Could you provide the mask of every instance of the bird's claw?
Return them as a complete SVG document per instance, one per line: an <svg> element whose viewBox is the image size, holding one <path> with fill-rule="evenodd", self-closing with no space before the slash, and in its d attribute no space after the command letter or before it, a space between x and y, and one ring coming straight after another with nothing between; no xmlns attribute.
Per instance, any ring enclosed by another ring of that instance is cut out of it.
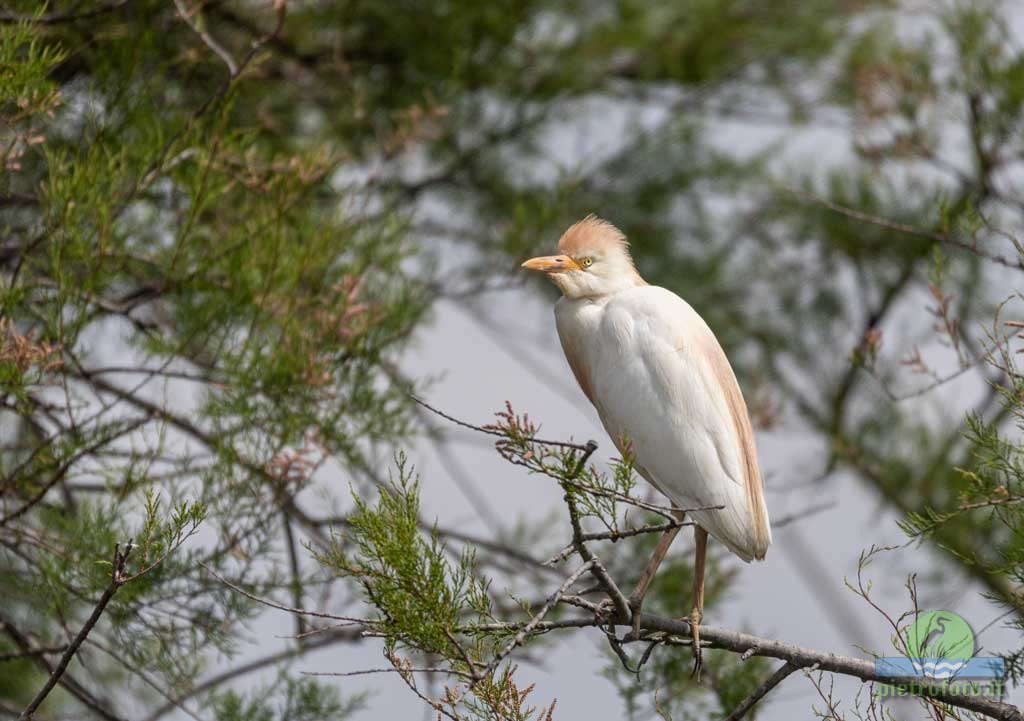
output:
<svg viewBox="0 0 1024 721"><path fill-rule="evenodd" d="M702 613L695 608L687 618L690 627L694 664L691 675L699 684L703 661L702 648L700 638L700 623L702 619Z"/></svg>

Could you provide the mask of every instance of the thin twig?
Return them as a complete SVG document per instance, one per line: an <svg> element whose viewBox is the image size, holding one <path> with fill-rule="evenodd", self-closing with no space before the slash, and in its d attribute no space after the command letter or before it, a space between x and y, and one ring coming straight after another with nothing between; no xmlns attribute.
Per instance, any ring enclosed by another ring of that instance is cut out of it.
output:
<svg viewBox="0 0 1024 721"><path fill-rule="evenodd" d="M27 501L21 506L9 513L0 520L1 527L24 514L40 502L52 488L56 486L63 478L72 465L82 458L94 453L106 445L115 441L151 421L151 415L145 415L118 429L116 433L99 439L93 443L77 451L64 461L54 472L49 480Z"/></svg>
<svg viewBox="0 0 1024 721"><path fill-rule="evenodd" d="M108 708L91 694L70 672L65 672L59 682L67 692L105 721L125 721ZM31 644L27 636L17 628L0 611L0 630L6 633L21 650L26 651L32 648ZM37 665L49 673L53 672L55 667L43 656L39 655L33 657ZM20 711L13 715L20 716Z"/></svg>
<svg viewBox="0 0 1024 721"><path fill-rule="evenodd" d="M673 519L673 514L677 509L670 506L659 505L647 502L618 491L582 483L574 480L563 481L560 476L544 471L548 475L576 490L582 491L597 496L612 499L632 506L641 509L653 512L665 518L667 522ZM717 505L684 510L722 510L725 505ZM528 465L509 458L512 463L529 467Z"/></svg>
<svg viewBox="0 0 1024 721"><path fill-rule="evenodd" d="M303 586L302 582L295 537L291 524L291 520L287 513L282 513L282 525L285 537L291 575L291 583L294 607L299 607L303 606ZM301 638L306 629L305 618L302 614L294 614L296 634L297 638Z"/></svg>
<svg viewBox="0 0 1024 721"><path fill-rule="evenodd" d="M784 527L792 523L823 511L831 509L837 505L836 501L831 500L815 504L804 509L776 518L771 519L770 523L771 529L776 529Z"/></svg>
<svg viewBox="0 0 1024 721"><path fill-rule="evenodd" d="M507 438L506 434L499 431L470 423L459 419L444 412L429 404L417 396L410 394L410 398L419 405L441 417L457 425L470 430L501 438ZM526 440L542 445L554 446L573 449L587 453L587 457L594 452L589 448L592 441L587 444L582 444L564 441L546 440L534 437ZM594 451L597 446L595 442Z"/></svg>
<svg viewBox="0 0 1024 721"><path fill-rule="evenodd" d="M469 670L468 675L475 681L481 679L482 675L477 669L477 664L472 660L462 644L455 635L447 627L444 631L446 636L458 652Z"/></svg>
<svg viewBox="0 0 1024 721"><path fill-rule="evenodd" d="M1011 260L1003 256L987 252L973 243L968 243L953 237L946 233L937 232L871 215L839 204L815 194L784 183L778 183L784 190L800 198L852 219L868 223L889 230L960 248L992 262L1011 268L1020 270L1024 269L1024 262Z"/></svg>
<svg viewBox="0 0 1024 721"><path fill-rule="evenodd" d="M45 684L21 714L18 721L28 721L60 680L70 662L102 615L106 607L118 590L127 580L124 572L127 561L134 547L130 540L122 553L119 543L115 545L112 561L111 581L95 606L91 615L64 653Z"/></svg>
<svg viewBox="0 0 1024 721"><path fill-rule="evenodd" d="M538 613L531 618L501 652L497 654L470 686L470 691L481 680L491 675L501 662L518 647L522 645L527 636L542 622L545 617L561 598L582 575L594 566L596 559L592 559L585 562L565 580L562 584L546 601Z"/></svg>
<svg viewBox="0 0 1024 721"><path fill-rule="evenodd" d="M582 538L583 542L602 540L610 540L614 542L624 538L651 533L661 533L676 528L695 525L693 521L685 521L675 520L666 523L626 529L601 532L583 533ZM565 559L575 551L575 545L570 543L556 554L544 562L544 566L551 566Z"/></svg>
<svg viewBox="0 0 1024 721"><path fill-rule="evenodd" d="M35 656L54 654L61 653L67 649L67 644L57 646L30 648L23 651L0 654L0 662L22 659Z"/></svg>
<svg viewBox="0 0 1024 721"><path fill-rule="evenodd" d="M799 668L788 661L780 667L753 692L745 699L726 717L723 721L738 721L765 696L787 677Z"/></svg>
<svg viewBox="0 0 1024 721"><path fill-rule="evenodd" d="M315 611L287 606L253 594L234 584L224 578L204 563L198 564L223 584L238 593L258 603L274 608L296 614L342 621L369 626L375 625L373 620L337 615L319 611Z"/></svg>
<svg viewBox="0 0 1024 721"><path fill-rule="evenodd" d="M400 669L392 667L380 668L368 669L346 672L324 672L302 671L300 673L307 676L347 677L365 675L380 673L427 673L450 674L460 676L469 679L474 678L469 674L455 669L447 668L404 668Z"/></svg>
<svg viewBox="0 0 1024 721"><path fill-rule="evenodd" d="M357 622L341 622L325 626L312 628L301 633L291 634L275 635L276 638L296 640L302 640L316 635L333 632L342 629L347 629L355 627L363 628L364 624Z"/></svg>
<svg viewBox="0 0 1024 721"><path fill-rule="evenodd" d="M648 525L640 527L600 532L583 533L581 539L585 542L603 540L610 540L615 542L621 539L647 534L660 533L676 528L695 525L693 521L672 520L661 524ZM797 512L772 520L770 525L774 530L835 506L835 501L827 501L812 506ZM574 544L569 544L549 559L543 562L544 567L549 567L565 559L575 551ZM695 510L718 510L724 507L719 505L692 509L683 509L686 513Z"/></svg>
<svg viewBox="0 0 1024 721"><path fill-rule="evenodd" d="M602 630L605 635L609 645L620 661L623 667L628 673L639 676L640 670L639 664L636 668L631 667L629 658L622 646L623 640L618 638L612 629L602 627Z"/></svg>
<svg viewBox="0 0 1024 721"><path fill-rule="evenodd" d="M440 701L431 698L420 691L416 684L415 679L411 672L411 665L406 661L398 657L392 652L385 652L385 656L394 666L400 677L410 690L438 713L438 720L442 715L454 721L462 721L459 717L444 707Z"/></svg>
<svg viewBox="0 0 1024 721"><path fill-rule="evenodd" d="M194 19L193 15L199 13L200 9L198 5L192 12L186 6L184 0L174 0L175 5L183 21L197 34L204 44L222 60L228 68L229 78L233 78L238 75L239 67L231 55L221 44L202 28L201 24Z"/></svg>

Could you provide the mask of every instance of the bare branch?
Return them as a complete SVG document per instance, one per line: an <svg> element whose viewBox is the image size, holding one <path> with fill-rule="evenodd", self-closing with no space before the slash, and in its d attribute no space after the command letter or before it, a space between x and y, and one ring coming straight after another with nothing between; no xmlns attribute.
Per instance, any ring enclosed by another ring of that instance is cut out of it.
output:
<svg viewBox="0 0 1024 721"><path fill-rule="evenodd" d="M778 184L788 192L804 200L818 205L844 216L890 230L962 249L997 264L1024 271L1024 262L1007 258L1001 255L990 253L978 247L976 243L967 243L948 234L929 230L878 217L844 206L812 193L784 183Z"/></svg>
<svg viewBox="0 0 1024 721"><path fill-rule="evenodd" d="M650 525L622 530L616 529L609 531L601 532L583 533L580 539L584 542L599 540L610 540L614 542L620 539L651 533L663 533L671 529L694 525L693 521L684 521L676 519L662 524ZM575 544L571 543L549 559L543 563L547 566L551 566L565 559L576 550Z"/></svg>
<svg viewBox="0 0 1024 721"><path fill-rule="evenodd" d="M324 618L346 622L355 625L371 626L375 624L374 620L343 616L323 612L304 609L283 605L262 597L257 596L232 583L224 578L204 563L198 564L223 584L238 593L258 603L294 614Z"/></svg>
<svg viewBox="0 0 1024 721"><path fill-rule="evenodd" d="M74 453L57 468L49 480L24 504L0 519L0 527L23 515L41 501L51 489L59 483L74 463L83 458L90 455L106 445L113 442L149 422L151 416L147 415L136 419L119 429L116 433L103 437Z"/></svg>
<svg viewBox="0 0 1024 721"><path fill-rule="evenodd" d="M490 675L506 657L518 647L522 645L528 635L542 622L544 618L578 579L596 563L596 558L588 560L569 576L555 592L549 597L541 608L507 645L504 649L496 655L470 687L471 690L478 681Z"/></svg>
<svg viewBox="0 0 1024 721"><path fill-rule="evenodd" d="M601 588L607 593L621 619L629 619L631 614L627 599L615 583L605 567L583 542L578 512L570 496L566 494L565 499L569 509L571 522L573 527L574 537L573 545L583 560L592 564L591 571Z"/></svg>
<svg viewBox="0 0 1024 721"><path fill-rule="evenodd" d="M905 687L914 682L920 686L921 678L897 678L879 674L873 661L843 656L736 631L701 624L701 640L711 648L723 649L747 658L754 656L779 659L790 663L797 669L819 669L826 672L853 677L866 682L875 681ZM927 697L936 701L979 713L1001 721L1024 721L1024 715L1018 707L999 700L981 696L961 695L946 689L937 688ZM682 639L682 645L690 644L690 627L687 621L642 614L639 620L641 636L627 635L620 643L649 642L651 633L661 634ZM580 617L537 623L532 630L535 635L556 630L601 627L604 623L603 619L591 617ZM503 624L499 623L463 627L460 631L468 632L494 630L510 630L523 627L519 624Z"/></svg>
<svg viewBox="0 0 1024 721"><path fill-rule="evenodd" d="M193 17L201 11L199 6L190 11L183 0L174 0L178 12L183 21L197 34L204 44L224 62L229 72L229 77L233 78L239 74L239 67L231 55L221 44L202 28L201 22Z"/></svg>
<svg viewBox="0 0 1024 721"><path fill-rule="evenodd" d="M28 721L41 704L61 679L68 665L102 615L107 605L121 586L129 580L124 573L127 561L134 547L130 540L122 553L119 543L115 545L112 561L111 581L95 606L91 615L64 653L45 684L21 714L18 721Z"/></svg>
<svg viewBox="0 0 1024 721"><path fill-rule="evenodd" d="M788 661L779 668L726 717L723 721L738 721L765 696L787 677L799 668Z"/></svg>
<svg viewBox="0 0 1024 721"><path fill-rule="evenodd" d="M381 673L427 673L450 674L461 676L470 679L474 678L471 675L451 668L401 668L388 667L384 668L365 669L347 672L321 672L301 671L301 675L312 676L348 677Z"/></svg>
<svg viewBox="0 0 1024 721"><path fill-rule="evenodd" d="M411 393L410 398L424 408L449 421L461 427L481 433L506 439L506 434L500 431L466 422L452 416L432 406ZM587 444L580 444L572 442L548 440L537 438L529 438L531 442L544 445L573 449L587 453L588 458L596 448L596 444L592 441ZM590 449L591 442L595 448Z"/></svg>
<svg viewBox="0 0 1024 721"><path fill-rule="evenodd" d="M22 651L0 654L0 662L15 660L36 656L55 654L60 653L66 650L67 644L57 646L29 648Z"/></svg>
<svg viewBox="0 0 1024 721"><path fill-rule="evenodd" d="M124 721L124 719L113 712L97 699L79 682L69 672L65 672L58 682L73 696L84 705L106 721ZM6 633L21 650L26 651L32 648L30 641L26 635L0 613L0 630ZM36 664L52 674L55 667L41 655L35 655ZM19 716L21 712L16 712L14 716Z"/></svg>
<svg viewBox="0 0 1024 721"><path fill-rule="evenodd" d="M301 645L294 646L265 656L220 673L197 684L187 691L165 703L143 719L143 721L155 721L172 712L187 700L219 687L231 680L301 655L339 643L357 641L362 638L363 632L358 629L336 631Z"/></svg>

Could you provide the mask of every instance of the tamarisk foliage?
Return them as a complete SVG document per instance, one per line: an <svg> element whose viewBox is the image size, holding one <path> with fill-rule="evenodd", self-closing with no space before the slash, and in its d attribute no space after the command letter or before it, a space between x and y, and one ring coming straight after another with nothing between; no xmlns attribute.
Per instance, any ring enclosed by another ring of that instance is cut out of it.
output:
<svg viewBox="0 0 1024 721"><path fill-rule="evenodd" d="M327 458L346 469L366 468L376 445L403 435L409 427L408 401L388 369L397 350L426 309L424 285L406 277L402 267L408 256L396 217L339 208L344 149L322 137L300 142L271 122L259 77L270 70L265 54L286 19L283 3L260 16L269 30L233 49L231 71L209 64L194 28L197 8L158 2L132 2L87 9L74 4L22 3L0 26L0 474L0 700L28 716L50 719L66 712L106 718L152 718L207 709L219 718L341 718L354 707L323 682L281 672L272 686L238 695L215 682L214 661L235 655L255 606L212 579L203 566L264 592L279 588L301 602L312 580L300 560L302 533L327 542L296 498ZM113 595L97 602L110 580L110 554L131 539L135 541ZM88 619L88 633L67 660L56 662ZM353 640L341 633L331 643Z"/></svg>

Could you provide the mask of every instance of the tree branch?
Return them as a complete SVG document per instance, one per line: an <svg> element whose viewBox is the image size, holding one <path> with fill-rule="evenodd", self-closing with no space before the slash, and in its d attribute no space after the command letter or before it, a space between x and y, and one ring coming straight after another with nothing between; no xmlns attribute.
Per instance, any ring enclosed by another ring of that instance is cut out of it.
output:
<svg viewBox="0 0 1024 721"><path fill-rule="evenodd" d="M162 420L211 449L219 448L220 442L209 433L188 419L175 414L164 407L128 390L79 370L75 375L98 390L113 395L121 400ZM328 539L317 524L296 504L294 498L288 496L278 497L282 509L290 516L308 533L311 540L322 548L328 547ZM277 484L278 480L268 473L266 469L239 454L236 462L242 468L268 482Z"/></svg>
<svg viewBox="0 0 1024 721"><path fill-rule="evenodd" d="M58 645L60 646L30 648L17 652L0 654L0 662L15 660L36 656L55 654L63 652L67 647L67 645Z"/></svg>
<svg viewBox="0 0 1024 721"><path fill-rule="evenodd" d="M809 668L816 665L818 669L836 674L854 677L866 682L873 681L901 686L914 681L921 684L922 678L900 679L878 674L872 661L841 656L830 652L820 651L740 632L706 626L701 624L701 640L709 642L710 646L742 654L780 659L788 662L797 668ZM1024 715L1018 707L998 700L979 696L958 695L950 692L938 690L928 697L960 708L977 712L1002 721L1024 721ZM643 614L641 618L640 626L642 630L659 631L689 639L690 631L688 622Z"/></svg>
<svg viewBox="0 0 1024 721"><path fill-rule="evenodd" d="M501 431L469 423L452 416L430 405L415 395L410 394L410 398L416 403L433 413L461 427L481 433L505 439L507 435ZM538 438L529 438L531 442L538 444L577 450L585 453L587 459L593 453L597 446L592 441L586 444L582 444L564 441L546 440Z"/></svg>
<svg viewBox="0 0 1024 721"><path fill-rule="evenodd" d="M726 717L723 721L738 721L766 695L792 673L798 670L797 666L788 661L779 668Z"/></svg>
<svg viewBox="0 0 1024 721"><path fill-rule="evenodd" d="M102 615L106 607L118 590L128 579L124 573L127 560L133 549L132 541L129 541L122 553L119 543L115 545L112 561L111 581L95 606L92 613L75 638L67 648L45 684L20 715L19 721L28 721L52 690L60 681L70 662Z"/></svg>
<svg viewBox="0 0 1024 721"><path fill-rule="evenodd" d="M56 470L48 481L26 502L0 519L0 527L4 526L27 512L42 500L50 490L60 482L74 463L81 459L94 453L106 445L115 441L149 422L151 418L147 415L130 422L111 436L105 436L73 454ZM9 479L7 483L12 483L14 479Z"/></svg>
<svg viewBox="0 0 1024 721"><path fill-rule="evenodd" d="M522 645L526 638L537 625L542 622L544 618L559 601L562 597L583 574L594 566L596 559L588 560L569 576L562 584L546 601L540 610L494 658L470 686L471 690L478 681L491 675L501 662L518 647Z"/></svg>
<svg viewBox="0 0 1024 721"><path fill-rule="evenodd" d="M857 678L865 682L878 682L904 688L911 683L921 684L925 677L899 678L877 674L873 661L843 656L736 631L700 624L701 641L710 647L737 653L744 659L757 656L786 661L797 669L816 668L830 673ZM976 712L1001 721L1024 721L1024 715L1018 707L1000 700L979 696L960 695L937 689L926 697L956 707ZM629 633L620 643L649 642L651 632L679 638L684 646L692 642L689 622L642 613L639 620L640 636ZM600 618L578 617L534 624L533 634L541 634L556 630L601 627L607 622ZM466 626L456 630L465 632L521 629L525 624L498 623Z"/></svg>
<svg viewBox="0 0 1024 721"><path fill-rule="evenodd" d="M185 692L175 697L146 716L142 721L155 721L174 711L185 701L217 688L231 680L296 657L342 642L358 641L363 637L361 628L337 630L301 645L297 645L265 656L223 672L197 684Z"/></svg>
<svg viewBox="0 0 1024 721"><path fill-rule="evenodd" d="M790 185L780 183L780 187L798 198L820 206L851 219L871 224L885 229L955 247L967 251L996 264L1019 270L1024 270L1024 262L988 252L978 247L976 243L969 243L951 236L949 233L933 231L871 215L839 204L817 195Z"/></svg>
<svg viewBox="0 0 1024 721"><path fill-rule="evenodd" d="M616 610L619 618L626 620L630 619L631 613L627 600L597 556L586 546L578 509L567 484L572 483L586 465L589 458L596 450L598 446L595 441L589 441L584 448L584 452L572 473L562 485L565 491L564 500L568 508L570 521L573 533L572 544L575 550L590 567L590 571L598 583L608 595Z"/></svg>
<svg viewBox="0 0 1024 721"><path fill-rule="evenodd" d="M217 55L227 66L230 78L237 76L239 71L239 66L226 48L213 38L203 27L201 22L194 19L193 15L200 13L201 5L191 10L185 5L184 0L173 0L181 18L199 37L207 47Z"/></svg>

